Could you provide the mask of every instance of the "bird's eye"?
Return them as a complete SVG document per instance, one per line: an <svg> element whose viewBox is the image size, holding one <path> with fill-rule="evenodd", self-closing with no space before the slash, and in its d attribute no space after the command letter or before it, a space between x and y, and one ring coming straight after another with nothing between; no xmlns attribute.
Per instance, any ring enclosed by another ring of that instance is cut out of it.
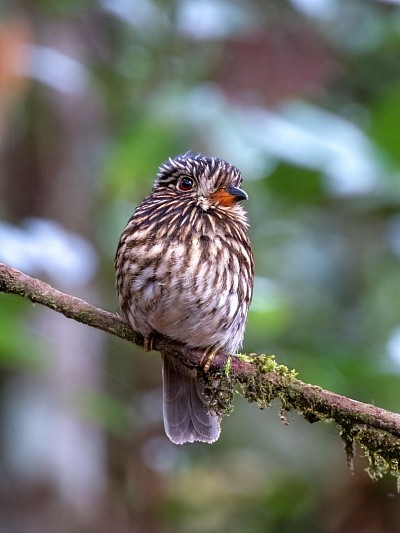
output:
<svg viewBox="0 0 400 533"><path fill-rule="evenodd" d="M178 182L178 189L183 192L187 192L194 188L194 180L191 178L186 176L181 178L180 178Z"/></svg>

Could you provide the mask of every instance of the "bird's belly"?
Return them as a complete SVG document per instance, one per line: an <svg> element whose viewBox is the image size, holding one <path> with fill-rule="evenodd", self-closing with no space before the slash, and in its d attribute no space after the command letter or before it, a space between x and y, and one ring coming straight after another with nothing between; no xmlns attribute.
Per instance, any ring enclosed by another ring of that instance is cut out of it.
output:
<svg viewBox="0 0 400 533"><path fill-rule="evenodd" d="M145 335L155 331L193 347L203 348L210 346L218 346L230 353L235 353L241 344L247 312L245 304L239 304L238 295L234 292L224 291L220 293L209 291L198 296L180 285L168 289L158 281L146 283L146 287L140 294L140 298L133 296L128 318L133 328Z"/></svg>
<svg viewBox="0 0 400 533"><path fill-rule="evenodd" d="M176 244L162 248L163 261L151 258L145 268L140 269L139 263L130 265L132 275L130 284L131 302L127 317L133 328L145 335L155 331L193 347L201 347L217 346L231 353L235 353L241 344L247 315L248 303L239 293L243 294L243 283L238 258L233 253L229 257L221 245L213 248L219 252L217 257L202 256L200 242L194 238L188 247ZM220 244L217 237L215 243Z"/></svg>

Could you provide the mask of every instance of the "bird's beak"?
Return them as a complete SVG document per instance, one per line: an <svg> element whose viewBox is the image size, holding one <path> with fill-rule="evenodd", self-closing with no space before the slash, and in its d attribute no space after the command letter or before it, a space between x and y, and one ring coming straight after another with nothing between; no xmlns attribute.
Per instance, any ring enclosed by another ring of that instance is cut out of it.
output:
<svg viewBox="0 0 400 533"><path fill-rule="evenodd" d="M216 204L221 205L227 207L233 205L234 203L248 199L247 193L240 188L230 185L225 188L222 188L211 194L210 197Z"/></svg>

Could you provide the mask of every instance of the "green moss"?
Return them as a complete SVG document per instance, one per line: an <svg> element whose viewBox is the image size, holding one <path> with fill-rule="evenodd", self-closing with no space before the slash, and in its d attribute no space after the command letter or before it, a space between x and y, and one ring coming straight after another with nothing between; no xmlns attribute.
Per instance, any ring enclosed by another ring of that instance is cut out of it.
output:
<svg viewBox="0 0 400 533"><path fill-rule="evenodd" d="M297 376L297 372L293 369L289 369L286 365L278 364L275 359L275 355L268 355L262 354L254 357L253 360L259 370L263 373L273 372L279 376L286 378L290 381L293 381Z"/></svg>
<svg viewBox="0 0 400 533"><path fill-rule="evenodd" d="M356 442L353 427L342 426L338 425L339 435L342 440L344 444L345 454L346 452L347 465L352 473L354 469L353 461L356 449Z"/></svg>
<svg viewBox="0 0 400 533"><path fill-rule="evenodd" d="M232 363L232 358L230 355L227 359L225 366L225 377L227 377L227 379L230 375Z"/></svg>
<svg viewBox="0 0 400 533"><path fill-rule="evenodd" d="M235 357L244 362L253 364L255 368L254 376L247 378L245 382L240 383L239 393L250 401L256 402L259 408L263 409L270 406L273 399L278 397L282 403L281 418L284 423L287 423L286 412L292 409L290 398L287 396L288 384L295 380L297 373L285 366L277 363L274 356L250 354L240 354ZM234 386L237 381L232 371L232 359L228 358L223 371L209 372L203 376L206 387L206 392L211 410L223 416L231 413L233 409ZM276 385L263 377L268 373L272 373L278 377Z"/></svg>
<svg viewBox="0 0 400 533"><path fill-rule="evenodd" d="M227 416L231 414L234 408L233 406L234 388L235 382L231 375L230 368L229 357L226 365L222 371L204 372L202 377L205 384L205 392L208 402L210 410L215 413L221 416Z"/></svg>
<svg viewBox="0 0 400 533"><path fill-rule="evenodd" d="M274 356L252 354L248 355L241 354L237 357L245 362L252 363L255 367L254 375L248 376L240 384L240 393L251 402L256 402L261 409L269 407L274 399L278 398L281 403L280 417L284 425L288 423L286 413L294 409L302 414L306 420L312 423L320 421L335 422L338 427L340 437L344 444L348 467L352 470L356 446L358 444L361 448L368 461L367 472L374 481L387 474L394 476L397 480L397 487L400 492L400 439L387 432L371 428L368 415L359 414L357 423L349 422L346 416L336 407L321 398L318 393L323 389L315 386L308 386L308 394L304 393L304 384L296 380L297 372L277 363ZM267 373L271 374L266 380Z"/></svg>
<svg viewBox="0 0 400 533"><path fill-rule="evenodd" d="M356 435L356 439L359 443L368 461L369 465L367 471L371 478L375 480L382 478L386 474L394 476L397 480L397 488L400 493L400 439L399 439L387 432L378 430L363 425L357 427L355 431Z"/></svg>
<svg viewBox="0 0 400 533"><path fill-rule="evenodd" d="M285 413L292 409L292 401L288 394L289 386L296 378L297 373L285 366L277 363L274 355L267 355L263 354L259 355L253 354L248 355L240 354L236 357L243 361L252 363L255 367L256 371L254 375L241 384L241 394L251 402L256 402L259 408L263 409L270 406L272 402L275 398L279 398L282 406L281 411L281 419L287 424L287 419ZM270 380L265 379L265 374L272 373L276 379Z"/></svg>

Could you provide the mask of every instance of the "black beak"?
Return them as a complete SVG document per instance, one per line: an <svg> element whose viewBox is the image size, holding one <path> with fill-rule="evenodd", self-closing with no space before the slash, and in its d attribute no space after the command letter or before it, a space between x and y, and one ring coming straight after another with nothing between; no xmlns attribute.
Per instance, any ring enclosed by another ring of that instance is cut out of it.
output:
<svg viewBox="0 0 400 533"><path fill-rule="evenodd" d="M226 191L230 194L235 197L235 201L239 202L240 201L247 200L248 196L246 192L239 188L231 185L230 184L227 188L226 186Z"/></svg>

